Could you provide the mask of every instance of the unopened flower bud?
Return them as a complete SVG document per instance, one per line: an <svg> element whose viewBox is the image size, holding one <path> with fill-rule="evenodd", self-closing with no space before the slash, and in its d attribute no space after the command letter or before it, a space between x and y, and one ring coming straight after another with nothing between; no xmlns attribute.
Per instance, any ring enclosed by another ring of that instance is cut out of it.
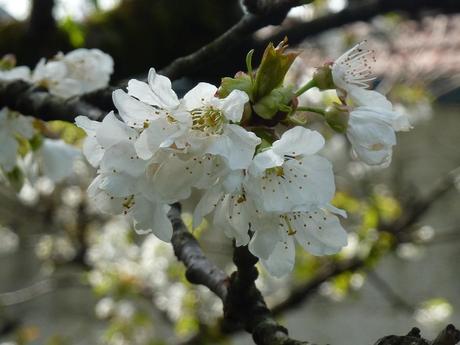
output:
<svg viewBox="0 0 460 345"><path fill-rule="evenodd" d="M325 118L330 127L339 133L343 133L347 130L349 118L349 113L347 109L337 104L333 104L335 105L330 106L325 109Z"/></svg>
<svg viewBox="0 0 460 345"><path fill-rule="evenodd" d="M16 58L15 56L11 54L6 54L8 55L4 55L0 61L0 70L9 70L15 67L16 65Z"/></svg>
<svg viewBox="0 0 460 345"><path fill-rule="evenodd" d="M333 80L330 64L326 64L321 67L317 68L313 75L313 79L317 88L321 90L334 89L335 87Z"/></svg>

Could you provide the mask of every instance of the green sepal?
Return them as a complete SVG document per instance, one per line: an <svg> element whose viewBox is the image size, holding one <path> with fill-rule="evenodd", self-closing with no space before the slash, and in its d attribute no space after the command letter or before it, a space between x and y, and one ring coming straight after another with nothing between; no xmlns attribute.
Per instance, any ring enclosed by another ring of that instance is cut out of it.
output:
<svg viewBox="0 0 460 345"><path fill-rule="evenodd" d="M6 173L9 182L11 187L17 192L21 190L24 183L24 175L22 171L16 166L15 166L13 170L9 172Z"/></svg>
<svg viewBox="0 0 460 345"><path fill-rule="evenodd" d="M257 102L253 107L256 114L260 117L267 120L273 118L279 111L288 112L292 109L289 106L294 96L293 88L289 87L280 87L273 90L267 95Z"/></svg>
<svg viewBox="0 0 460 345"><path fill-rule="evenodd" d="M31 150L31 147L29 141L23 137L16 135L16 138L15 138L18 143L18 153L21 157L25 157L27 153Z"/></svg>
<svg viewBox="0 0 460 345"><path fill-rule="evenodd" d="M14 55L10 54L5 54L0 60L0 70L9 70L13 69L16 65L16 59Z"/></svg>
<svg viewBox="0 0 460 345"><path fill-rule="evenodd" d="M34 151L37 151L42 145L44 140L42 135L40 134L35 134L29 141L30 148Z"/></svg>
<svg viewBox="0 0 460 345"><path fill-rule="evenodd" d="M267 95L273 90L281 86L287 72L295 59L299 54L295 52L285 53L287 39L284 39L276 48L271 42L267 47L264 52L261 63L256 74L254 86L254 100L256 101Z"/></svg>
<svg viewBox="0 0 460 345"><path fill-rule="evenodd" d="M220 98L224 98L228 96L233 90L238 90L243 91L248 94L250 100L253 101L253 83L250 76L247 74L242 72L238 72L235 78L226 77L222 78L220 87L218 93Z"/></svg>
<svg viewBox="0 0 460 345"><path fill-rule="evenodd" d="M277 139L272 131L268 130L264 128L255 128L251 131L255 134L261 139L261 143L256 147L256 154L264 151L272 147L273 142Z"/></svg>
<svg viewBox="0 0 460 345"><path fill-rule="evenodd" d="M325 118L330 127L337 132L341 133L345 133L348 127L349 113L346 109L342 109L341 105L334 105L328 106L325 110Z"/></svg>

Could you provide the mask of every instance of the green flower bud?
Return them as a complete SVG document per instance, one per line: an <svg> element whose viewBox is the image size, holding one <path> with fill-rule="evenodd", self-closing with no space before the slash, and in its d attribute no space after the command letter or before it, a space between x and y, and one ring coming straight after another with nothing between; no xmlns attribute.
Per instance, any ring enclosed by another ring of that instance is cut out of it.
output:
<svg viewBox="0 0 460 345"><path fill-rule="evenodd" d="M0 61L0 70L9 70L15 67L16 65L16 58L15 56L11 54L6 54L8 55L4 55Z"/></svg>
<svg viewBox="0 0 460 345"><path fill-rule="evenodd" d="M338 104L333 104L335 105L330 106L325 109L325 118L330 127L336 131L340 133L346 132L348 125L349 118L349 114L348 110L344 107Z"/></svg>
<svg viewBox="0 0 460 345"><path fill-rule="evenodd" d="M319 88L321 90L334 89L335 87L333 80L331 68L329 64L325 64L324 66L320 67L317 68L313 75L313 79L315 83L315 86Z"/></svg>

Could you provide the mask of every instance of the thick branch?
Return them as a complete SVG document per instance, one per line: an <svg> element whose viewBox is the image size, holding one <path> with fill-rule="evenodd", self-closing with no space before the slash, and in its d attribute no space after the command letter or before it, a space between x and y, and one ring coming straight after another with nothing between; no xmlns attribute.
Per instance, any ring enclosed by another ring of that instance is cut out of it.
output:
<svg viewBox="0 0 460 345"><path fill-rule="evenodd" d="M169 215L173 228L172 243L176 257L186 266L186 277L192 284L200 284L206 286L220 298L224 301L227 295L228 276L219 268L206 257L194 236L188 231L181 218L181 205L177 203L172 205Z"/></svg>
<svg viewBox="0 0 460 345"><path fill-rule="evenodd" d="M289 338L287 329L277 323L272 314L268 308L262 295L255 285L255 281L259 275L255 265L258 259L251 254L245 246L235 248L234 253L234 262L238 270L232 274L230 281L230 285L227 299L224 302L224 327L242 327L247 331L252 334L254 341L257 345L300 345L308 343Z"/></svg>
<svg viewBox="0 0 460 345"><path fill-rule="evenodd" d="M167 76L173 80L191 73L210 61L219 59L225 56L225 52L229 51L238 45L250 35L259 29L269 25L278 25L284 20L290 8L302 3L298 0L267 0L263 1L259 0L246 0L245 4L250 12L244 15L239 22L215 40L191 54L177 59L168 66L161 70L160 73Z"/></svg>
<svg viewBox="0 0 460 345"><path fill-rule="evenodd" d="M102 119L105 114L102 110L84 101L77 97L71 98L66 100L50 94L45 90L35 87L28 83L22 80L14 80L12 81L0 81L0 109L5 106L22 113L28 115L47 121L54 120L58 120L73 121L77 115L85 115L95 120Z"/></svg>

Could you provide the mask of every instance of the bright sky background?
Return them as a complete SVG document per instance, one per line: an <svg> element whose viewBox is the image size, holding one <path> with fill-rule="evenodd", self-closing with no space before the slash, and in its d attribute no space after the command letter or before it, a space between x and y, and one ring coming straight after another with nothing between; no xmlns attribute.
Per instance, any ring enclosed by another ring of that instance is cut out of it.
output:
<svg viewBox="0 0 460 345"><path fill-rule="evenodd" d="M87 0L56 0L55 15L58 19L68 16L70 16L77 20L84 18L92 9ZM4 9L11 15L17 19L24 19L28 16L30 5L30 0L0 0L0 6ZM110 9L120 2L120 0L99 0L99 5L103 10Z"/></svg>

